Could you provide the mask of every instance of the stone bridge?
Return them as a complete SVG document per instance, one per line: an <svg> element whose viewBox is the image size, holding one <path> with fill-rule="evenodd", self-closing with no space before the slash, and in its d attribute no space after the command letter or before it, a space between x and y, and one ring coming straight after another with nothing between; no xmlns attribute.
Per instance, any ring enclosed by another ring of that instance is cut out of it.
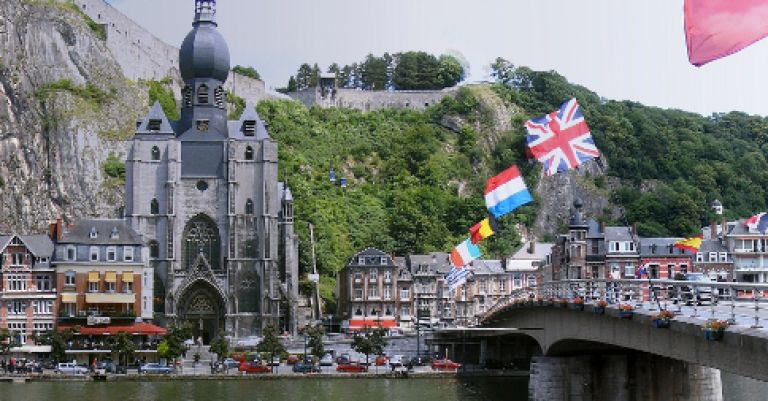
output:
<svg viewBox="0 0 768 401"><path fill-rule="evenodd" d="M631 280L614 286L575 285L571 283L557 291L550 288L545 292L540 289L525 292L492 308L475 327L442 330L436 335L435 345L453 358L466 362L487 365L529 367L531 374L530 386L531 400L722 400L721 371L768 382L768 332L760 327L766 317L762 305L763 289L768 295L768 288L734 288L734 284L707 284L715 302L701 306L694 301L688 307L673 287L681 283ZM732 321L719 342L704 338L704 326L712 318ZM661 308L677 311L667 328L656 328L651 319ZM619 304L632 306L634 310L629 318L620 316ZM598 300L613 302L602 310L594 307ZM583 306L569 302L575 299L587 302ZM697 285L687 284L687 291L695 290ZM731 286L720 292L718 286ZM615 289L615 298L608 294Z"/></svg>

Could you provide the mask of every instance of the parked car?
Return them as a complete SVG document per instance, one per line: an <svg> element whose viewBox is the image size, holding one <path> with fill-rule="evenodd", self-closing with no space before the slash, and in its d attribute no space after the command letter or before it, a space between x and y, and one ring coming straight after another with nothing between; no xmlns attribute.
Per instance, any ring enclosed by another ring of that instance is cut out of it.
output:
<svg viewBox="0 0 768 401"><path fill-rule="evenodd" d="M60 374L71 375L86 374L90 371L87 367L79 365L75 363L58 363L55 371Z"/></svg>
<svg viewBox="0 0 768 401"><path fill-rule="evenodd" d="M322 366L332 366L334 361L333 358L333 356L329 353L327 354L326 354L321 358L319 363L321 367Z"/></svg>
<svg viewBox="0 0 768 401"><path fill-rule="evenodd" d="M454 362L449 359L437 359L431 362L431 366L433 370L455 370L461 367L461 364Z"/></svg>
<svg viewBox="0 0 768 401"><path fill-rule="evenodd" d="M702 273L689 273L685 275L685 281L696 282L698 285L694 286L685 286L681 287L678 296L679 301L684 303L687 305L694 305L692 304L701 305L711 303L717 304L717 296L713 296L712 291L712 287L699 285L702 283L711 282L711 279L706 275Z"/></svg>
<svg viewBox="0 0 768 401"><path fill-rule="evenodd" d="M266 360L265 363L266 365L271 366L280 366L280 356L275 354L271 360Z"/></svg>
<svg viewBox="0 0 768 401"><path fill-rule="evenodd" d="M240 372L249 373L269 373L272 371L271 367L260 362L243 362L238 369Z"/></svg>
<svg viewBox="0 0 768 401"><path fill-rule="evenodd" d="M154 374L169 374L173 372L172 367L160 365L159 363L146 363L148 364L141 365L139 369L141 373Z"/></svg>
<svg viewBox="0 0 768 401"><path fill-rule="evenodd" d="M413 366L424 366L430 363L431 359L429 357L421 356L417 356L412 358L411 357L410 364Z"/></svg>
<svg viewBox="0 0 768 401"><path fill-rule="evenodd" d="M401 355L393 355L389 360L389 365L394 368L395 367L402 367L403 365L403 356Z"/></svg>
<svg viewBox="0 0 768 401"><path fill-rule="evenodd" d="M305 373L320 372L320 367L312 364L311 363L299 362L300 363L295 363L293 366L292 371L296 373Z"/></svg>
<svg viewBox="0 0 768 401"><path fill-rule="evenodd" d="M336 358L336 363L339 364L343 364L350 363L351 359L351 357L349 353L343 353Z"/></svg>
<svg viewBox="0 0 768 401"><path fill-rule="evenodd" d="M107 360L105 361L98 361L96 365L96 370L98 371L102 371L105 373L115 373L116 369L114 364L111 360Z"/></svg>
<svg viewBox="0 0 768 401"><path fill-rule="evenodd" d="M375 365L378 366L386 366L388 363L388 359L387 357L383 355L380 355L375 358Z"/></svg>
<svg viewBox="0 0 768 401"><path fill-rule="evenodd" d="M232 358L227 358L223 360L223 364L226 369L236 369L240 367L241 363L241 362L236 360Z"/></svg>
<svg viewBox="0 0 768 401"><path fill-rule="evenodd" d="M286 361L287 364L290 365L297 364L295 363L299 362L299 359L297 355L292 354L290 355L289 355Z"/></svg>
<svg viewBox="0 0 768 401"><path fill-rule="evenodd" d="M361 373L368 371L368 367L357 363L349 363L337 365L336 369L338 372Z"/></svg>

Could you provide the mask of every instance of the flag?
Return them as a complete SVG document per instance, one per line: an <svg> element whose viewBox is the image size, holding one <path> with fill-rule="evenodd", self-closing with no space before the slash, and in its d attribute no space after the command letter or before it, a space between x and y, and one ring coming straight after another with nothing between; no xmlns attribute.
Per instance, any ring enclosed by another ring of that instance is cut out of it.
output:
<svg viewBox="0 0 768 401"><path fill-rule="evenodd" d="M454 288L463 284L467 281L466 280L470 273L469 269L465 267L459 268L453 267L446 276L445 279L449 287L449 290L453 290Z"/></svg>
<svg viewBox="0 0 768 401"><path fill-rule="evenodd" d="M688 250L692 252L697 252L701 245L703 237L703 234L695 237L679 240L674 243L674 247L679 249Z"/></svg>
<svg viewBox="0 0 768 401"><path fill-rule="evenodd" d="M750 230L754 230L756 229L761 233L765 233L768 228L768 213L763 212L750 217L746 220L744 224L749 227Z"/></svg>
<svg viewBox="0 0 768 401"><path fill-rule="evenodd" d="M453 266L458 268L467 265L473 260L479 258L481 254L479 247L471 242L469 238L458 245L451 251L450 260Z"/></svg>
<svg viewBox="0 0 768 401"><path fill-rule="evenodd" d="M470 233L470 239L472 244L476 244L494 234L494 232L490 224L489 218L485 218L480 222L474 225L469 229Z"/></svg>
<svg viewBox="0 0 768 401"><path fill-rule="evenodd" d="M544 164L545 174L548 176L574 168L587 161L600 156L576 99L572 98L561 105L560 109L538 118L529 120L525 124L528 134L526 138L527 146L531 155Z"/></svg>
<svg viewBox="0 0 768 401"><path fill-rule="evenodd" d="M690 63L696 66L700 66L716 59L735 53L768 35L768 4L767 0L685 0L684 9L685 21L684 25L689 59Z"/></svg>
<svg viewBox="0 0 768 401"><path fill-rule="evenodd" d="M487 208L496 219L534 200L529 192L517 167L514 165L498 175L487 180L485 192L485 200Z"/></svg>

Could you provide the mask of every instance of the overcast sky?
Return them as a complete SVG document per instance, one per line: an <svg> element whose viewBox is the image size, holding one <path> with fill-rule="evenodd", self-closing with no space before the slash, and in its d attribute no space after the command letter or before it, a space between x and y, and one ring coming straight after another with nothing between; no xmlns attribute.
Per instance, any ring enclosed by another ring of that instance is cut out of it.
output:
<svg viewBox="0 0 768 401"><path fill-rule="evenodd" d="M764 40L736 54L698 68L688 64L683 29L683 0L385 0L218 0L219 29L229 44L232 64L255 66L269 87L282 87L302 62L317 63L324 69L334 60L342 65L361 60L369 53L378 54L421 49L436 55L450 51L462 53L470 63L470 81L487 80L489 63L498 56L537 70L556 70L573 82L586 86L605 98L634 100L648 105L692 111L704 114L735 110L768 116L768 40ZM194 0L111 0L109 2L160 38L178 47L191 26L194 10Z"/></svg>

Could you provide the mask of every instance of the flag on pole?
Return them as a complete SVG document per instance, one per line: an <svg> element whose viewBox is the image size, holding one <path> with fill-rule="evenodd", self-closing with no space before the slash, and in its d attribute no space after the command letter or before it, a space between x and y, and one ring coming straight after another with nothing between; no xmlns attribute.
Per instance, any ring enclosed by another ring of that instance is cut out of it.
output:
<svg viewBox="0 0 768 401"><path fill-rule="evenodd" d="M761 233L765 233L768 228L768 213L762 212L764 213L759 213L749 218L745 221L745 225L749 227L750 230L754 230L756 229Z"/></svg>
<svg viewBox="0 0 768 401"><path fill-rule="evenodd" d="M481 253L479 247L471 242L469 238L468 238L458 245L451 251L450 260L454 267L459 268L468 264L473 260L481 257Z"/></svg>
<svg viewBox="0 0 768 401"><path fill-rule="evenodd" d="M528 133L526 140L529 155L543 163L545 174L548 176L574 168L587 161L601 156L594 142L589 129L576 99L572 98L561 105L559 109L541 117L529 120L525 124Z"/></svg>
<svg viewBox="0 0 768 401"><path fill-rule="evenodd" d="M684 25L689 59L690 63L696 66L700 66L717 59L737 52L763 38L768 35L768 1L764 0L685 0L684 7L685 20Z"/></svg>
<svg viewBox="0 0 768 401"><path fill-rule="evenodd" d="M469 229L470 233L470 239L472 244L476 244L485 239L493 235L494 232L490 224L489 218L485 218L480 222L474 225Z"/></svg>
<svg viewBox="0 0 768 401"><path fill-rule="evenodd" d="M470 270L466 267L459 268L453 267L446 276L445 279L451 291L455 288L465 283L467 278L470 274Z"/></svg>
<svg viewBox="0 0 768 401"><path fill-rule="evenodd" d="M514 165L498 175L487 180L485 192L485 200L487 208L496 219L510 212L523 205L533 201L533 199L525 184L517 166Z"/></svg>
<svg viewBox="0 0 768 401"><path fill-rule="evenodd" d="M679 249L688 250L692 252L697 252L701 245L703 239L703 235L698 235L698 236L681 240L679 240L674 243L674 247Z"/></svg>

